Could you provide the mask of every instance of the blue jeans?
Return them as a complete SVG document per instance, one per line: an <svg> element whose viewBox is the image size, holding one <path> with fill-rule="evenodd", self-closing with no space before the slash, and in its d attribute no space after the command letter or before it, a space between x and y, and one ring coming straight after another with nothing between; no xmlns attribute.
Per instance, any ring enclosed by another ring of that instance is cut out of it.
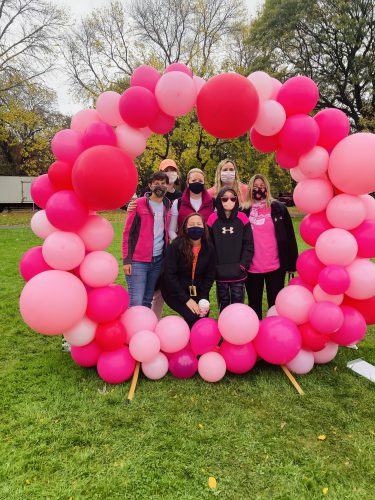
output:
<svg viewBox="0 0 375 500"><path fill-rule="evenodd" d="M130 299L130 307L137 305L142 305L151 309L151 304L156 283L160 275L163 261L163 255L153 257L151 262L144 262L132 261L132 274L126 277Z"/></svg>

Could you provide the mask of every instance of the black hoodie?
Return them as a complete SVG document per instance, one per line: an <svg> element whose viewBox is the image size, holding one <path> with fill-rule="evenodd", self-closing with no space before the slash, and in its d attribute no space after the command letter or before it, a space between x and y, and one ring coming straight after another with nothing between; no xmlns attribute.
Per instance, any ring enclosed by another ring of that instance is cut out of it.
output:
<svg viewBox="0 0 375 500"><path fill-rule="evenodd" d="M254 252L254 246L252 232L248 217L239 210L239 203L237 198L233 209L229 217L226 216L224 208L221 199L225 192L230 192L237 196L235 191L224 187L218 194L216 201L217 212L213 213L209 218L207 223L209 227L211 239L215 247L217 261L216 274L216 280L228 282L234 281L241 281L247 279L247 271L251 263Z"/></svg>

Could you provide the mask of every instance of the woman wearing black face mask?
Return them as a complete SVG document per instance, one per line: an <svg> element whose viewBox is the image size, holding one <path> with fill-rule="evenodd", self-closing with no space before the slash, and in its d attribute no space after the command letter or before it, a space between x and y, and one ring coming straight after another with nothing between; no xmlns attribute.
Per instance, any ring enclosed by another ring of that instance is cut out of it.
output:
<svg viewBox="0 0 375 500"><path fill-rule="evenodd" d="M264 176L257 174L250 179L246 199L242 206L243 212L248 216L252 229L254 244L254 254L252 262L248 270L248 276L245 283L249 304L255 311L260 319L262 318L262 303L264 283L266 284L268 307L274 306L277 293L284 287L286 272L295 272L298 253L297 244L291 219L287 208L281 203L273 199L271 195L269 182Z"/></svg>
<svg viewBox="0 0 375 500"><path fill-rule="evenodd" d="M202 317L198 304L201 299L209 300L209 293L215 278L216 266L214 248L208 238L208 228L202 216L196 213L192 213L186 217L180 230L179 235L169 246L166 252L163 271L161 278L161 289L163 297L168 306L178 313L186 320L190 327Z"/></svg>

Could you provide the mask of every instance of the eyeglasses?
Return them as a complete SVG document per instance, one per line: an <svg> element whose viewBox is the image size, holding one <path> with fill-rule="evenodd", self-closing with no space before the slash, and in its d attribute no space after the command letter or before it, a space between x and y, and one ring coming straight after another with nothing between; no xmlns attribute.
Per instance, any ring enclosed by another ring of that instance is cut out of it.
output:
<svg viewBox="0 0 375 500"><path fill-rule="evenodd" d="M229 200L233 202L233 203L236 202L237 198L236 196L230 197L226 196L222 196L224 197L221 197L221 201L225 203Z"/></svg>

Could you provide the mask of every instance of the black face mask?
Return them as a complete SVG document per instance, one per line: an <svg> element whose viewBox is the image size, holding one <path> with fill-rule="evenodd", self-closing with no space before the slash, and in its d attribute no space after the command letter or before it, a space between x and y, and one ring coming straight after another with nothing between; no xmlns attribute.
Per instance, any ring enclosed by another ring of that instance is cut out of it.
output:
<svg viewBox="0 0 375 500"><path fill-rule="evenodd" d="M190 239L195 240L201 239L204 233L204 228L198 227L192 227L187 229L187 234Z"/></svg>
<svg viewBox="0 0 375 500"><path fill-rule="evenodd" d="M158 186L151 188L152 193L154 193L158 198L162 198L165 194L167 190L167 188L163 186Z"/></svg>
<svg viewBox="0 0 375 500"><path fill-rule="evenodd" d="M267 188L263 188L257 187L259 188L253 188L252 192L253 198L254 199L259 201L262 200L266 199L267 195Z"/></svg>
<svg viewBox="0 0 375 500"><path fill-rule="evenodd" d="M192 182L194 183L189 183L189 188L194 194L198 194L202 192L203 192L204 188L204 184L199 182Z"/></svg>

